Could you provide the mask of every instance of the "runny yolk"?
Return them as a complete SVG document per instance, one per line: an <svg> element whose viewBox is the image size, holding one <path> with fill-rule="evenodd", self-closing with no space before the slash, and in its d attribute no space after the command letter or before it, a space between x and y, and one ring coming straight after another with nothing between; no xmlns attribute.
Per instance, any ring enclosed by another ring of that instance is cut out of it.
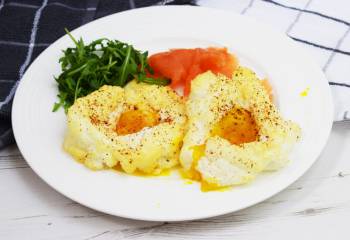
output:
<svg viewBox="0 0 350 240"><path fill-rule="evenodd" d="M225 187L219 186L213 183L209 183L203 180L201 182L201 191L203 192L216 191L220 191L222 192L230 189L230 187Z"/></svg>
<svg viewBox="0 0 350 240"><path fill-rule="evenodd" d="M219 136L227 140L232 144L236 144L236 145L244 143L252 142L257 140L258 134L258 129L256 125L255 121L250 112L242 108L234 107L213 127L212 132L213 135Z"/></svg>
<svg viewBox="0 0 350 240"><path fill-rule="evenodd" d="M135 109L133 110L129 110L122 113L117 122L116 128L116 132L120 135L125 135L135 133L141 130L146 127L152 127L158 125L160 121L160 117L158 113L154 111L144 111L139 109Z"/></svg>
<svg viewBox="0 0 350 240"><path fill-rule="evenodd" d="M198 162L203 155L204 157L205 149L205 144L201 144L203 145L197 145L190 148L193 150L192 155L193 160L192 165L190 169L186 171L181 171L181 174L183 178L198 181L202 180L201 179L201 175L196 169Z"/></svg>
<svg viewBox="0 0 350 240"><path fill-rule="evenodd" d="M212 132L213 136L219 136L228 140L232 144L239 144L251 142L256 141L258 137L258 129L256 124L250 112L242 108L234 107L213 127ZM182 178L189 179L201 182L201 189L203 192L212 191L224 191L230 188L228 187L222 187L204 180L201 175L196 168L199 160L205 155L205 151L206 145L202 144L191 147L193 160L191 168L189 170L181 172Z"/></svg>
<svg viewBox="0 0 350 240"><path fill-rule="evenodd" d="M180 171L181 175L184 179L190 179L195 181L199 181L201 184L201 190L202 192L215 191L223 191L228 189L228 187L222 187L215 184L206 182L202 177L200 173L201 172L198 172L196 168L199 161L201 157L203 157L205 153L205 149L206 145L202 144L203 145L197 145L190 148L193 150L192 155L193 160L191 168L187 171Z"/></svg>

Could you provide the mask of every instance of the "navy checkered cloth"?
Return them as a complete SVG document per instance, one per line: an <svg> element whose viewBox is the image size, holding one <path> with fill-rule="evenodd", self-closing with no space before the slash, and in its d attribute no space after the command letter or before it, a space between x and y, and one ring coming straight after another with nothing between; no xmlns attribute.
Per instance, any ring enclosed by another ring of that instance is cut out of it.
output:
<svg viewBox="0 0 350 240"><path fill-rule="evenodd" d="M100 17L132 8L166 4L187 4L218 8L229 10L239 14L250 16L268 24L277 29L284 32L302 46L313 56L328 78L335 105L334 121L350 121L350 16L349 12L350 6L349 0L300 0L296 1L280 0L175 0L53 0L0 0L0 149L14 142L10 121L11 102L18 82L31 62L49 45L65 33L63 28L73 29L81 25Z"/></svg>
<svg viewBox="0 0 350 240"><path fill-rule="evenodd" d="M156 5L175 4L194 4L189 0L118 0L81 0L77 1L63 0L0 0L0 149L14 142L11 124L11 111L12 101L18 82L31 62L47 47L65 33L63 28L74 29L86 23L101 17L114 13L134 8Z"/></svg>

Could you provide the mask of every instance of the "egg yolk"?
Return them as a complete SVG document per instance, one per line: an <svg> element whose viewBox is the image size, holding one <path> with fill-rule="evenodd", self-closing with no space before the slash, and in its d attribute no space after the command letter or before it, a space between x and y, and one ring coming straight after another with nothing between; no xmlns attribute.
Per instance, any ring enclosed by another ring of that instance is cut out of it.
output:
<svg viewBox="0 0 350 240"><path fill-rule="evenodd" d="M135 133L141 130L146 127L152 127L158 125L160 122L160 117L158 113L154 111L143 111L139 109L132 109L134 110L129 110L122 113L117 122L116 128L116 132L120 135L125 135Z"/></svg>
<svg viewBox="0 0 350 240"><path fill-rule="evenodd" d="M202 177L199 171L196 170L196 169L199 159L205 155L205 144L201 144L203 145L197 145L190 148L193 150L192 154L193 160L192 165L190 169L186 171L184 170L180 171L181 176L186 180L191 179L189 180L199 181L201 184L201 190L202 192L215 191L223 191L229 188L225 187L222 187L212 183L206 182ZM186 182L187 184L191 184L193 182Z"/></svg>
<svg viewBox="0 0 350 240"><path fill-rule="evenodd" d="M258 129L256 125L255 121L250 112L242 108L234 107L213 127L212 132L213 135L219 136L227 140L232 144L237 144L235 145L256 141L258 137Z"/></svg>
<svg viewBox="0 0 350 240"><path fill-rule="evenodd" d="M196 169L198 162L203 155L204 157L205 149L205 144L201 144L203 145L197 145L190 148L193 150L192 154L193 160L192 165L190 169L186 171L182 171L181 174L183 178L188 179L199 181L201 180L201 176L199 172Z"/></svg>
<svg viewBox="0 0 350 240"><path fill-rule="evenodd" d="M219 186L213 183L205 182L207 181L202 180L201 183L201 190L202 192L217 191L225 191L230 189L230 187L225 187Z"/></svg>
<svg viewBox="0 0 350 240"><path fill-rule="evenodd" d="M223 138L228 140L232 144L239 144L251 142L256 141L258 137L258 129L254 119L249 111L238 107L234 107L216 124L214 126L211 133L215 136L219 136ZM192 152L192 156L193 160L191 168L189 170L181 172L182 178L189 179L201 182L201 189L203 192L212 191L224 191L228 189L228 187L221 187L213 183L210 183L204 180L201 175L196 169L198 162L205 154L205 144L190 147L193 151Z"/></svg>

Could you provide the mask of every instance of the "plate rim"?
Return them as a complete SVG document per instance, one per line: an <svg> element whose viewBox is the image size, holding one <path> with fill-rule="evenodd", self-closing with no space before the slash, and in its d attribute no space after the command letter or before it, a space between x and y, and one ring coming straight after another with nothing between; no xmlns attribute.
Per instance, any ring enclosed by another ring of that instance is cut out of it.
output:
<svg viewBox="0 0 350 240"><path fill-rule="evenodd" d="M219 216L235 212L252 206L274 196L292 184L307 172L317 160L324 150L329 138L332 129L333 121L334 106L330 86L327 87L327 91L329 107L330 120L327 125L327 136L322 143L322 145L315 158L297 177L273 193L272 195L260 198L256 196L255 200L239 208L235 208L235 210L229 209L219 212L211 214L201 215L200 213L195 216L191 216L179 218L162 218L156 219L143 216L132 216L125 214L116 214L98 206L92 206L91 204L85 203L76 198L76 196L69 195L64 192L42 176L38 170L26 159L30 159L23 147L17 142L21 142L20 137L21 134L16 130L16 112L18 108L19 96L18 92L22 92L17 90L22 88L22 82L31 66L35 62L40 62L42 54L52 47L57 42L68 36L64 35L55 41L47 48L37 56L37 57L28 67L21 80L19 81L17 89L13 99L11 118L14 136L17 144L17 146L24 158L33 171L47 184L56 191L68 198L84 206L88 207L97 211L106 213L110 215L131 219L150 221L165 221L170 222L187 221L207 218ZM299 46L296 45L294 41L281 32L274 29L269 25L260 22L250 17L241 15L232 11L205 7L183 6L167 6L155 6L133 9L112 14L95 20L72 30L71 33L73 34L81 28L85 26L110 17L115 15L133 11L142 11L152 9L173 8L177 8L181 9L186 8L196 9L195 12L199 9L205 9L212 11L221 12L225 14L230 14L249 19L273 31L273 32L282 36L288 41L292 42L301 51L316 65L319 71L327 82L327 78L315 62L312 56Z"/></svg>

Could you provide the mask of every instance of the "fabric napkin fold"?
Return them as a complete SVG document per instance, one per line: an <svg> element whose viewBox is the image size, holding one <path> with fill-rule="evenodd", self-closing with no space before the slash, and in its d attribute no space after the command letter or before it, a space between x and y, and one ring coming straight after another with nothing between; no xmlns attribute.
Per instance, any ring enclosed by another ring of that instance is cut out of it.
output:
<svg viewBox="0 0 350 240"><path fill-rule="evenodd" d="M43 50L60 37L65 34L64 28L73 29L98 18L114 13L134 8L156 5L187 4L217 8L229 10L244 15L251 16L259 21L264 22L279 30L284 32L311 53L328 78L332 91L335 107L334 121L350 120L350 17L349 13L350 5L349 1L345 0L330 1L324 0L300 0L296 1L278 0L164 0L84 0L77 1L61 0L27 0L23 1L7 0L0 0L0 149L14 142L10 120L12 101L16 88L25 71L30 64Z"/></svg>

